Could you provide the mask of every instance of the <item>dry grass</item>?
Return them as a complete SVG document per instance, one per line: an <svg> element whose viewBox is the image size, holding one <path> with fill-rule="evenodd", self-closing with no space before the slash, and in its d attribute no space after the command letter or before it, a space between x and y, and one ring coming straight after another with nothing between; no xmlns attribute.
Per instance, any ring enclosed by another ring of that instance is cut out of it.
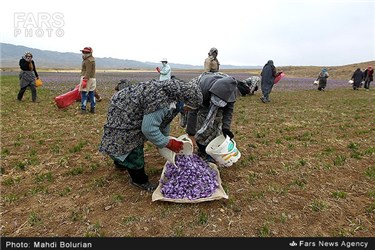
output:
<svg viewBox="0 0 375 250"><path fill-rule="evenodd" d="M235 237L342 236L369 237L374 236L375 188L375 145L374 92L356 91L344 88L323 92L313 90L275 91L271 95L273 101L268 104L260 103L258 95L243 97L237 102L233 125L237 145L243 156L234 166L220 170L224 188L229 195L229 199L196 204L177 204L165 202L151 202L151 195L129 185L129 178L126 173L115 170L111 160L97 151L106 118L108 98L97 105L97 114L84 116L78 114L78 103L65 110L58 110L53 103L54 92L45 87L37 89L42 103L36 104L30 102L30 92L25 93L25 100L19 103L15 99L18 89L17 78L12 76L1 76L1 236L130 236L163 237L192 236ZM158 181L165 161L148 142L145 149L146 157L146 169L152 181ZM184 132L175 120L172 125L172 135L179 135Z"/></svg>

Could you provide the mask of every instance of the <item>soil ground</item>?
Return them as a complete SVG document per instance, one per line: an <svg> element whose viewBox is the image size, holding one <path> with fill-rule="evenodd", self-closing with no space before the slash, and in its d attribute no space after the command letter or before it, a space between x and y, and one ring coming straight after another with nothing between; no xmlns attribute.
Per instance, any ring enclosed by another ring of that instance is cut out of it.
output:
<svg viewBox="0 0 375 250"><path fill-rule="evenodd" d="M53 98L58 92L55 87L47 83L37 91L41 102L36 104L30 101L30 91L26 92L23 102L17 102L18 83L16 76L2 76L1 87L1 236L18 236L149 237L247 237L338 236L373 237L375 230L374 220L375 206L375 100L374 89L354 91L347 85L347 81L340 87L322 92L317 91L314 87L289 90L284 90L281 83L271 94L271 103L264 104L259 100L260 90L253 96L241 97L237 103L232 127L237 145L242 154L241 159L230 168L220 168L220 175L229 199L192 204L182 204L167 202L151 202L151 194L130 185L128 173L115 169L112 160L98 152L98 148L106 119L108 103L116 82L97 85L105 100L97 104L97 113L93 115L80 115L78 102L61 111L53 104ZM146 170L152 182L158 182L165 162L152 144L145 143ZM176 118L172 124L171 134L177 136L184 133Z"/></svg>

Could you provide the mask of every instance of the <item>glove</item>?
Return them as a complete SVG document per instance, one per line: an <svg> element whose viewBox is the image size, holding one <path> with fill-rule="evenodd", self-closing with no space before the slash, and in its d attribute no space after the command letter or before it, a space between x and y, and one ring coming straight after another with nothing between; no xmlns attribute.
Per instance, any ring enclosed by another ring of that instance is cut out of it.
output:
<svg viewBox="0 0 375 250"><path fill-rule="evenodd" d="M234 134L228 129L222 129L222 132L225 137L228 135L230 138L230 139L234 138Z"/></svg>
<svg viewBox="0 0 375 250"><path fill-rule="evenodd" d="M161 73L160 72L160 68L158 67L156 67L157 72Z"/></svg>
<svg viewBox="0 0 375 250"><path fill-rule="evenodd" d="M87 79L83 79L82 82L82 88L86 88L87 84Z"/></svg>
<svg viewBox="0 0 375 250"><path fill-rule="evenodd" d="M165 146L169 149L175 152L175 153L179 153L183 148L183 143L184 142L173 139L170 139L167 145Z"/></svg>

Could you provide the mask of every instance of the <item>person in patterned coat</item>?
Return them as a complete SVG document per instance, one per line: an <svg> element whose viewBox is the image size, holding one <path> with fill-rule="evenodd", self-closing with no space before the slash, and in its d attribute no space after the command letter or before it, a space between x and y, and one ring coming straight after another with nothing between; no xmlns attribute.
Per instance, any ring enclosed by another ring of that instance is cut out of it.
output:
<svg viewBox="0 0 375 250"><path fill-rule="evenodd" d="M180 107L179 102L192 109L197 108L201 105L203 97L201 91L197 85L192 83L186 83L175 78L164 81L151 80L146 82L119 85L119 91L114 94L111 99L108 111L107 120L104 126L104 130L99 149L99 151L108 155L114 160L114 163L117 168L127 170L131 178L131 184L151 192L157 187L149 182L149 178L145 172L144 149L144 142L149 141L160 148L166 147L175 152L182 150L182 142L173 139L169 139L170 124L173 119L180 111L177 107Z"/></svg>

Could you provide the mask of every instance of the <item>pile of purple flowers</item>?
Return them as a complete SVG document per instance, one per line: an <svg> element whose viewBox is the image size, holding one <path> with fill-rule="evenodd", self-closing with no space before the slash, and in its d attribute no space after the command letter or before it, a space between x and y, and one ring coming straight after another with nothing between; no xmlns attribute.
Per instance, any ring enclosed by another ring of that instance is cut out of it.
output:
<svg viewBox="0 0 375 250"><path fill-rule="evenodd" d="M177 155L175 160L176 166L168 162L166 165L166 169L164 175L164 179L160 180L161 185L162 183L161 192L164 197L174 199L182 199L186 198L192 200L209 197L212 195L219 186L217 179L217 172L212 168L196 154L191 155Z"/></svg>

